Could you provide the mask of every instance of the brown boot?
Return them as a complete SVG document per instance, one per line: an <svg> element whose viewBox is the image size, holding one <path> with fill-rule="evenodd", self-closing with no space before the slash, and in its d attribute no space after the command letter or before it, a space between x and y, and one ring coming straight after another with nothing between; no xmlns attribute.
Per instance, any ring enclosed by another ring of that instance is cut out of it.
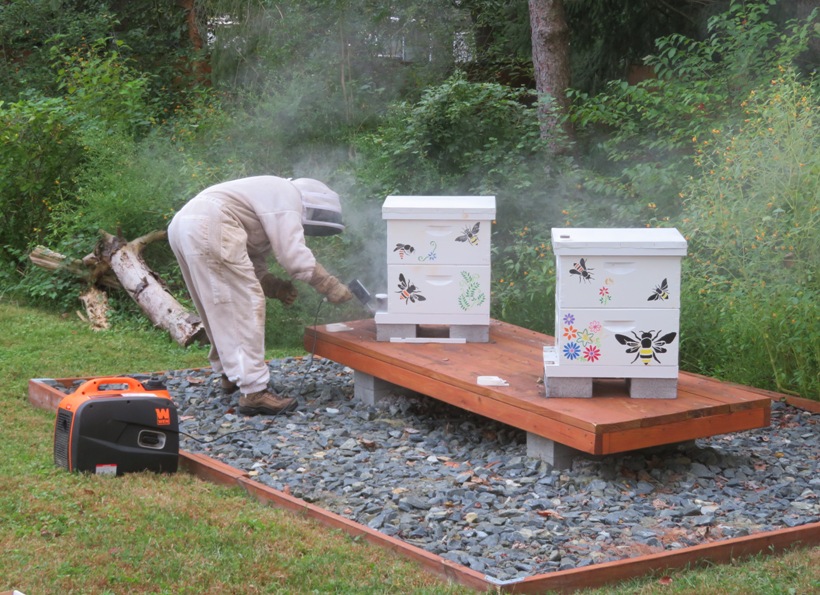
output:
<svg viewBox="0 0 820 595"><path fill-rule="evenodd" d="M238 385L230 380L225 374L221 374L221 387L222 391L226 394L230 394L234 392L238 389Z"/></svg>
<svg viewBox="0 0 820 595"><path fill-rule="evenodd" d="M297 407L297 403L295 399L283 397L277 395L267 390L257 392L248 394L243 394L239 399L239 406L238 410L240 414L250 416L259 414L268 415L276 415L293 410Z"/></svg>

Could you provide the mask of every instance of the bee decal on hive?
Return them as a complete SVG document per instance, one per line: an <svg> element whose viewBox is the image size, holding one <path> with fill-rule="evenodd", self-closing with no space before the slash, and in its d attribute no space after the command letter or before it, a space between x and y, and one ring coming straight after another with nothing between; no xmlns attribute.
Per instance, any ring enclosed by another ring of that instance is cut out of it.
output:
<svg viewBox="0 0 820 595"><path fill-rule="evenodd" d="M393 252L398 252L399 258L404 259L407 254L411 254L416 250L413 246L409 244L397 243L395 248L394 248Z"/></svg>
<svg viewBox="0 0 820 595"><path fill-rule="evenodd" d="M424 301L426 301L426 298L419 291L416 286L406 279L404 275L400 273L398 287L399 289L400 299L404 300L406 304Z"/></svg>
<svg viewBox="0 0 820 595"><path fill-rule="evenodd" d="M579 276L579 283L583 280L588 282L594 278L591 273L594 269L587 266L586 261L583 257L577 262L573 263L573 268L569 270L570 274Z"/></svg>
<svg viewBox="0 0 820 595"><path fill-rule="evenodd" d="M479 244L479 239L478 235L480 227L480 222L476 222L471 228L468 226L464 228L462 235L456 237L455 241L460 242L467 242L471 245L475 246Z"/></svg>
<svg viewBox="0 0 820 595"><path fill-rule="evenodd" d="M615 339L622 345L627 345L626 354L638 353L631 363L634 363L639 360L646 366L654 359L657 363L661 363L656 354L661 353L666 353L667 349L664 346L674 341L676 337L677 332L671 332L661 336L662 331L658 331L653 337L654 330L641 332L640 337L635 331L631 331L634 338L621 334L616 334Z"/></svg>
<svg viewBox="0 0 820 595"><path fill-rule="evenodd" d="M661 301L669 299L668 288L668 282L666 278L664 278L660 285L656 286L651 295L647 299L647 301Z"/></svg>

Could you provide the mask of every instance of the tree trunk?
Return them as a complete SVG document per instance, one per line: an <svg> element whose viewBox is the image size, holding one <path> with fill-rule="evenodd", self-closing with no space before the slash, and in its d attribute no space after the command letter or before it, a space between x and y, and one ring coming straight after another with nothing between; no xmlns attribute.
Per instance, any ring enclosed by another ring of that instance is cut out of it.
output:
<svg viewBox="0 0 820 595"><path fill-rule="evenodd" d="M541 96L542 101L539 110L542 137L549 140L554 153L566 152L567 146L564 137L568 140L572 138L573 134L571 123L561 115L566 115L569 104L566 92L570 85L569 42L570 34L565 16L563 0L529 0L533 63L537 90Z"/></svg>
<svg viewBox="0 0 820 595"><path fill-rule="evenodd" d="M159 277L149 268L142 257L142 251L149 243L166 237L166 231L156 231L129 242L101 230L101 238L94 252L81 260L69 260L64 256L41 246L37 247L29 256L32 263L48 270L65 270L92 284L123 288L148 317L154 325L167 330L175 341L182 346L187 346L196 341L205 340L205 332L200 317L184 309L166 289ZM83 299L89 319L101 325L105 315L99 308L104 308L105 302L102 297L93 293L84 295Z"/></svg>
<svg viewBox="0 0 820 595"><path fill-rule="evenodd" d="M167 235L165 231L156 231L128 242L123 239L102 231L102 238L95 251L99 260L108 264L119 280L123 288L141 308L154 325L168 330L172 338L181 345L187 346L204 333L204 328L199 317L188 312L171 296L154 272L149 269L141 254L147 244L158 239L164 239Z"/></svg>

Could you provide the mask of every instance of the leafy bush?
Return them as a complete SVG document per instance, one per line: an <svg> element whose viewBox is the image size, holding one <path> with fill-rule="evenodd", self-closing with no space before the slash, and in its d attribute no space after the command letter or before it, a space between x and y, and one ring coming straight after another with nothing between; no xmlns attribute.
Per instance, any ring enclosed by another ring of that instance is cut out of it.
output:
<svg viewBox="0 0 820 595"><path fill-rule="evenodd" d="M818 190L820 177L820 151L815 134L820 117L815 87L801 82L793 71L781 66L781 76L771 80L762 89L751 91L742 103L745 113L743 122L734 127L714 128L706 135L691 139L696 148L698 173L690 181L685 192L686 204L681 226L690 241L690 257L684 261L688 293L696 298L684 305L682 362L698 371L744 383L812 396L820 392L820 308L820 206Z"/></svg>
<svg viewBox="0 0 820 595"><path fill-rule="evenodd" d="M444 191L473 192L482 188L487 190L508 183L525 188L533 182L528 160L534 158L544 145L540 139L536 112L525 104L532 99L527 91L510 89L498 84L469 82L460 75L455 75L442 84L427 89L419 101L413 104L405 102L394 105L378 132L363 138L361 144L364 167L360 174L382 188L382 195L398 190L417 194L433 194Z"/></svg>
<svg viewBox="0 0 820 595"><path fill-rule="evenodd" d="M0 226L0 235L3 239L0 255L3 260L16 260L12 254L25 249L30 243L43 237L53 210L71 197L76 188L76 173L83 161L85 151L79 135L84 121L61 99L32 95L28 99L7 105L0 102L0 210L4 214Z"/></svg>
<svg viewBox="0 0 820 595"><path fill-rule="evenodd" d="M644 224L640 206L651 201L654 217L662 219L676 216L680 211L679 191L686 177L692 173L690 138L703 136L739 115L739 100L752 90L776 75L778 64L789 64L807 47L814 17L790 25L784 34L767 17L772 0L764 2L732 2L729 10L709 19L708 36L700 41L677 34L658 39L656 54L646 57L646 64L654 69L657 77L632 86L623 81L611 81L603 92L593 97L581 92L571 93L574 103L570 116L578 128L580 141L590 152L583 162L585 170L584 191L600 198L597 210L600 218L611 224Z"/></svg>
<svg viewBox="0 0 820 595"><path fill-rule="evenodd" d="M552 335L554 331L555 266L549 227L536 223L493 236L493 271L492 316L516 325Z"/></svg>
<svg viewBox="0 0 820 595"><path fill-rule="evenodd" d="M52 51L58 89L63 95L71 109L85 117L86 126L102 127L107 130L115 129L131 135L138 135L151 125L152 112L148 100L149 77L131 67L119 51L123 42L99 39L89 44L84 44L65 53L64 48L54 47Z"/></svg>

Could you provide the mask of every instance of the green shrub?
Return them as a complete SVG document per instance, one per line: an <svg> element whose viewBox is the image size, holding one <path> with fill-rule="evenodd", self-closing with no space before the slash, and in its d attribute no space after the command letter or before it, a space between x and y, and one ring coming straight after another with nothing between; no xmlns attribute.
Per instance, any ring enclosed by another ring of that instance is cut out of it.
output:
<svg viewBox="0 0 820 595"><path fill-rule="evenodd" d="M58 89L75 112L85 117L87 126L94 126L109 130L115 129L131 135L137 135L150 127L153 115L148 100L149 77L131 67L128 61L119 52L123 42L99 39L89 44L85 44L66 53L63 48L52 47Z"/></svg>
<svg viewBox="0 0 820 595"><path fill-rule="evenodd" d="M715 16L708 21L708 35L701 41L679 35L671 35L657 40L657 53L646 58L646 64L654 69L658 77L631 86L625 81L610 81L602 93L592 97L585 93L570 92L573 102L571 117L579 132L579 142L589 153L582 159L585 192L600 199L592 202L600 219L616 225L645 223L643 205L653 203L653 217L664 219L676 216L681 208L679 192L687 176L692 174L692 137L701 137L739 116L741 99L752 89L776 76L778 65L788 65L807 48L813 25L814 15L781 31L767 17L772 0L761 2L732 2L728 11Z"/></svg>
<svg viewBox="0 0 820 595"><path fill-rule="evenodd" d="M555 262L551 244L550 228L541 224L535 224L493 235L493 267L492 316L516 325L552 335L554 331Z"/></svg>
<svg viewBox="0 0 820 595"><path fill-rule="evenodd" d="M684 306L682 360L697 371L763 387L815 397L820 391L820 307L820 153L815 132L820 119L816 88L801 82L793 71L783 67L781 74L761 89L751 91L743 102L745 120L735 127L715 128L706 135L691 139L696 147L698 172L685 190L686 204L681 226L690 241L690 257L684 261L689 294L697 297Z"/></svg>
<svg viewBox="0 0 820 595"><path fill-rule="evenodd" d="M76 174L84 159L85 149L80 139L80 131L83 124L82 118L61 99L33 95L25 100L6 105L0 102L0 211L3 215L0 225L2 241L0 256L4 260L17 260L11 253L18 253L43 236L50 220L52 211L71 198L76 188Z"/></svg>
<svg viewBox="0 0 820 595"><path fill-rule="evenodd" d="M425 194L464 192L493 193L501 188L524 189L535 187L538 180L543 179L546 163L535 109L526 105L533 100L528 91L511 89L498 84L469 82L460 75L455 75L442 84L427 89L417 103L404 102L394 105L378 131L361 139L362 167L358 173L384 195L394 192Z"/></svg>

